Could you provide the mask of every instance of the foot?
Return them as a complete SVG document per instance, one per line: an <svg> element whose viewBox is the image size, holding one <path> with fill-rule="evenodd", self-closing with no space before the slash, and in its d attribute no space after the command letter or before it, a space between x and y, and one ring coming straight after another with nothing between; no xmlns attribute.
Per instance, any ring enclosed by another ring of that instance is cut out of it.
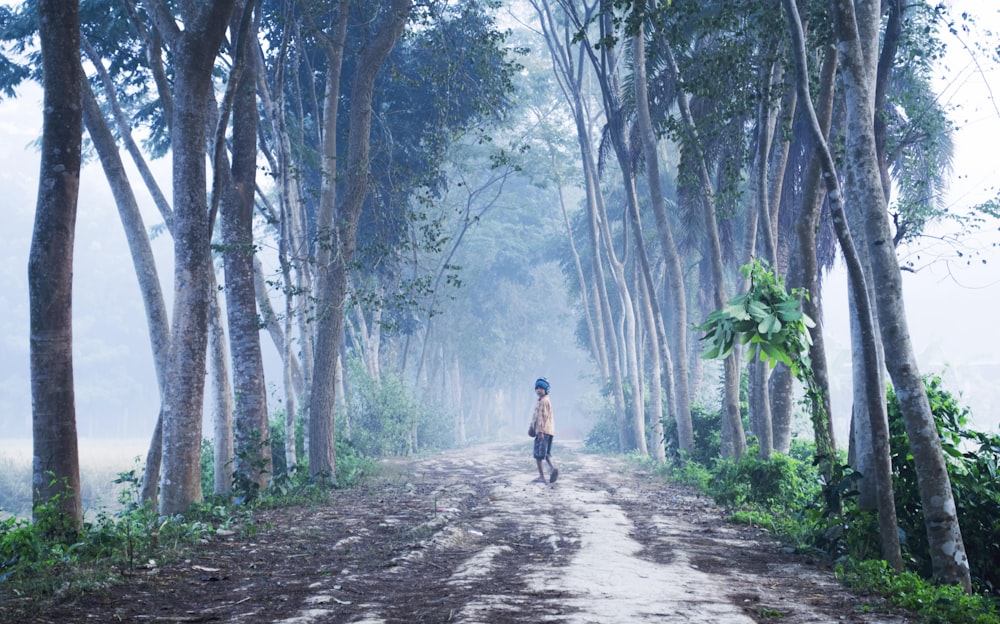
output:
<svg viewBox="0 0 1000 624"><path fill-rule="evenodd" d="M531 483L546 483L546 480L542 477L538 477L531 481Z"/></svg>
<svg viewBox="0 0 1000 624"><path fill-rule="evenodd" d="M550 483L555 483L557 479L559 474L559 470L557 468L553 468L550 475Z"/></svg>

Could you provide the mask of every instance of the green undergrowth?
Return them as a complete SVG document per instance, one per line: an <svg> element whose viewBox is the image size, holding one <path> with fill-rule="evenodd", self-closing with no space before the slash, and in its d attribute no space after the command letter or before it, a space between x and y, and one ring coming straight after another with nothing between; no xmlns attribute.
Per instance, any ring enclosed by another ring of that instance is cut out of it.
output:
<svg viewBox="0 0 1000 624"><path fill-rule="evenodd" d="M343 440L337 446L337 483L311 480L304 466L281 467L275 471L269 488L250 499L231 496L207 495L204 502L195 504L183 515L163 516L150 506L140 501L141 473L138 468L119 473L111 489L117 492L117 504L110 508L89 510L81 531L51 531L46 528L56 526L59 519L58 500L34 509L34 521L14 515L0 521L0 621L18 621L45 603L60 602L88 593L104 594L136 575L186 557L194 549L220 535L240 534L251 537L261 530L254 516L260 510L302 505L318 505L327 502L333 488L353 487L377 474L378 463L362 457ZM203 446L202 479L210 488L213 465L210 444Z"/></svg>
<svg viewBox="0 0 1000 624"><path fill-rule="evenodd" d="M944 623L967 624L997 624L1000 620L996 604L983 595L968 595L957 585L946 586L932 585L914 572L895 572L882 560L868 560L860 562L850 561L838 565L836 575L844 585L858 591L868 592L885 597L891 605L917 613L927 622L933 624Z"/></svg>
<svg viewBox="0 0 1000 624"><path fill-rule="evenodd" d="M969 412L944 387L939 376L928 376L924 380L945 458L969 563L974 593L967 596L960 587L934 585L916 474L899 407L891 388L887 395L891 438L893 482L902 553L906 569L902 573L891 570L881 558L877 512L859 509L857 485L860 476L848 466L844 452L828 463L829 478L821 478L813 444L794 440L788 455L775 454L765 461L753 445L738 461L719 458L718 439L699 429L718 430L718 414L699 408L694 415L695 449L683 458L677 453L675 428L666 423L667 447L672 459L660 466L643 459L668 481L696 487L727 510L730 522L765 528L791 550L836 563L839 577L847 586L885 598L888 603L911 611L927 622L968 622L976 624L1000 624L1000 481L1000 435L978 432L969 428Z"/></svg>
<svg viewBox="0 0 1000 624"><path fill-rule="evenodd" d="M752 450L739 461L717 460L709 468L692 461L684 463L673 461L658 465L648 460L640 460L644 467L652 468L670 482L691 486L710 496L728 511L727 519L731 522L766 529L792 551L836 562L838 579L847 587L883 598L893 606L911 611L927 623L1000 624L996 601L986 593L966 595L960 587L936 585L912 571L896 572L880 559L876 515L856 510L849 493L843 500L844 508L842 514L831 514L824 504L825 494L813 463L787 456L773 455L770 461L761 460ZM911 564L917 560L908 554L907 559Z"/></svg>

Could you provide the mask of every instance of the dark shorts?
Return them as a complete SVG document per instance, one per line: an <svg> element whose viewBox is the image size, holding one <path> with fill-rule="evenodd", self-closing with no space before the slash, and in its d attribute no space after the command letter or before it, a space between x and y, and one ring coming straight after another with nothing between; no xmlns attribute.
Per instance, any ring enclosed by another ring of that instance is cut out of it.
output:
<svg viewBox="0 0 1000 624"><path fill-rule="evenodd" d="M541 441L536 437L533 447L533 457L537 460L543 460L551 457L551 449L553 440L553 436L548 434L543 434L543 438Z"/></svg>

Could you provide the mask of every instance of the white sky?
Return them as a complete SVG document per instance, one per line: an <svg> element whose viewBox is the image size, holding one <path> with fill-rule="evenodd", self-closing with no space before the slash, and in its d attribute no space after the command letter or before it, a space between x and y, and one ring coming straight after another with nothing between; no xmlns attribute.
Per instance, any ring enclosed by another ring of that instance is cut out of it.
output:
<svg viewBox="0 0 1000 624"><path fill-rule="evenodd" d="M994 323L1000 302L1000 232L995 221L975 239L965 241L965 259L954 258L954 248L942 243L920 252L925 267L916 273L904 273L904 295L910 332L923 374L943 373L945 389L962 393L963 403L972 408L975 429L995 429L1000 419L1000 332ZM951 117L956 124L954 174L947 200L948 209L957 212L1000 195L1000 159L996 158L1000 134L1000 66L995 59L971 55L977 43L991 42L995 55L1000 41L1000 3L987 0L953 0L954 9L977 17L973 30L945 36L950 49L936 86L945 105L955 107ZM825 336L830 347L832 365L841 369L840 383L844 384L844 368L849 365L849 333L846 315L846 280L842 270L834 274L823 297L827 315ZM834 391L834 410L846 433L845 414L851 407L843 398L838 402ZM934 256L953 258L948 261L927 262Z"/></svg>

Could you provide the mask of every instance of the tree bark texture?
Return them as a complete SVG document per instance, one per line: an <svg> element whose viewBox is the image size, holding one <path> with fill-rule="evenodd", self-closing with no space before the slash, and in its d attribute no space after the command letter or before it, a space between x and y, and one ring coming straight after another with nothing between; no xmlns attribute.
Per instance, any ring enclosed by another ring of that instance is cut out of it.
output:
<svg viewBox="0 0 1000 624"><path fill-rule="evenodd" d="M227 497L233 489L234 459L234 414L235 410L232 385L230 381L229 367L230 353L227 343L224 322L224 315L220 301L221 294L213 288L211 294L209 322L208 365L209 376L211 380L211 416L213 431L212 441L213 449L213 493Z"/></svg>
<svg viewBox="0 0 1000 624"><path fill-rule="evenodd" d="M810 129L822 159L823 177L830 205L832 221L848 268L849 285L858 307L858 317L862 322L865 330L861 332L864 346L862 353L864 366L869 378L877 378L880 370L878 365L873 311L869 298L861 257L853 241L843 206L843 197L834 161L811 98L802 23L794 0L783 0L793 41L797 87L810 123ZM889 433L885 427L884 396L881 390L869 385L865 403L870 411L873 431L880 433L879 462L875 471L878 482L879 495L882 503L879 507L879 531L883 557L897 570L902 569L902 560L900 550L887 441Z"/></svg>
<svg viewBox="0 0 1000 624"><path fill-rule="evenodd" d="M236 482L244 487L251 483L261 490L266 489L273 471L270 448L269 421L255 286L254 257L256 250L253 227L257 145L256 63L253 54L256 29L245 19L241 25L234 20L234 28L239 27L237 61L230 79L236 82L233 106L231 175L223 189L221 207L221 224L225 278L226 306L235 397L234 414L234 445Z"/></svg>
<svg viewBox="0 0 1000 624"><path fill-rule="evenodd" d="M672 390L669 403L677 426L678 448L681 453L692 453L694 445L687 358L687 299L682 264L666 209L666 203L660 180L660 170L657 140L652 126L646 80L644 34L641 29L634 39L635 81L637 120L644 155L651 202L661 250L667 269L667 299L673 305L668 312L672 321L671 335L673 344L661 347L671 349L676 356L669 359L673 376Z"/></svg>
<svg viewBox="0 0 1000 624"><path fill-rule="evenodd" d="M875 49L878 43L878 31L881 15L876 3L855 3L851 0L833 0L838 43L843 59L846 118L846 164L854 171L853 178L861 204L876 294L875 305L887 365L901 408L917 474L934 576L937 582L962 585L968 592L971 588L970 572L948 474L934 419L912 347L903 303L902 278L895 250L878 161L874 128Z"/></svg>
<svg viewBox="0 0 1000 624"><path fill-rule="evenodd" d="M173 96L174 112L171 126L172 176L175 221L174 228L174 300L162 434L163 448L159 510L166 515L182 513L202 498L200 471L210 280L211 272L209 216L206 197L207 179L205 156L207 142L208 103L214 101L211 97L211 72L233 8L234 0L215 0L196 5L181 5L184 30L179 29L165 2L149 0L148 6L157 28L169 44L174 72Z"/></svg>
<svg viewBox="0 0 1000 624"><path fill-rule="evenodd" d="M30 330L29 334L33 437L32 490L33 511L37 520L41 506L51 504L59 525L48 529L59 534L73 535L82 528L82 510L72 357L72 289L74 240L81 166L83 69L80 60L79 3L40 0L37 9L42 60L43 108L43 128L37 203L28 263Z"/></svg>
<svg viewBox="0 0 1000 624"><path fill-rule="evenodd" d="M356 233L363 203L368 191L369 157L373 91L376 75L403 31L413 0L393 0L386 19L373 39L361 50L352 89L346 169L346 181L343 201L335 218L336 233L329 271L320 291L326 296L318 303L314 379L310 400L309 419L310 438L309 458L310 474L315 478L335 478L334 409L338 346L343 329L344 304L347 291L347 272L356 247Z"/></svg>

